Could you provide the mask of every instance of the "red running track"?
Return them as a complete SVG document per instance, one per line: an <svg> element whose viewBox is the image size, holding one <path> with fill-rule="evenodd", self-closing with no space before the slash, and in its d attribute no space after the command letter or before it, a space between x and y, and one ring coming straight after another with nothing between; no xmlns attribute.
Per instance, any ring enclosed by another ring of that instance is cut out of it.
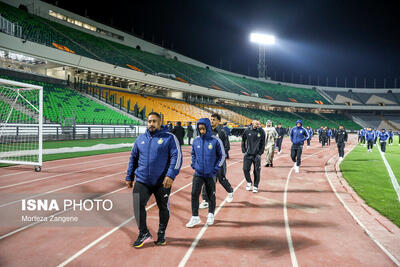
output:
<svg viewBox="0 0 400 267"><path fill-rule="evenodd" d="M0 209L3 221L21 207L21 198L56 198L70 194L106 198L113 201L115 209L108 213L81 212L69 210L59 216L78 216L82 226L63 226L59 224L18 222L13 225L0 225L0 266L142 266L205 266L391 266L395 266L394 262L369 238L340 203L331 189L325 175L325 163L338 153L333 142L330 147L321 148L317 141L313 139L311 149L303 149L302 164L299 174L294 173L289 155L290 144L285 137L282 154L275 155L274 168L262 168L259 193L255 194L244 190L245 185L242 168L242 156L239 143L232 143L227 177L236 190L233 203L224 201L227 195L221 185L217 184L217 207L215 224L209 227L201 225L191 229L184 227L191 215L190 195L193 170L189 167L190 161L190 147L183 147L184 159L181 172L174 183L171 198L171 216L167 232L167 246L158 247L150 243L139 249L132 248L131 243L137 238L137 228L133 219L131 190L124 187L123 181L130 153L120 153L46 162L41 173L34 173L31 168L20 166L0 169ZM148 227L155 237L158 225L158 210L152 197L148 205ZM201 221L206 222L207 210L200 210ZM55 212L48 211L40 215L49 215ZM355 142L353 137L348 145Z"/></svg>

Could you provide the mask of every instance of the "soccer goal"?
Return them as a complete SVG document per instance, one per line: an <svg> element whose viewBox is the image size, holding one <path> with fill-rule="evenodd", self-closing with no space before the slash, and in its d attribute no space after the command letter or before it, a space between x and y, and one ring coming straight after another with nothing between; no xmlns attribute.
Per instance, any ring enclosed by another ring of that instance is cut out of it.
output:
<svg viewBox="0 0 400 267"><path fill-rule="evenodd" d="M0 79L0 163L11 164L16 164L33 165L36 171L40 171L42 164L42 146L43 106L43 90L42 86L23 83L5 79Z"/></svg>

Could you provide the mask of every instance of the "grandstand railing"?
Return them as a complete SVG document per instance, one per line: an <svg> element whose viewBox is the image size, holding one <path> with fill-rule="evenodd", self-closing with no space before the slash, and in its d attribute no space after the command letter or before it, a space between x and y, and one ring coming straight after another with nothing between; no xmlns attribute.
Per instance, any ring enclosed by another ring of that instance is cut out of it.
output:
<svg viewBox="0 0 400 267"><path fill-rule="evenodd" d="M129 126L97 125L75 125L67 128L61 125L45 124L47 125L43 125L43 141L60 140L94 139L99 138L124 138L135 137L144 132L145 128L138 126ZM29 124L8 124L3 131L10 135L15 136L17 141L19 136L28 136L37 134L38 130L37 127Z"/></svg>
<svg viewBox="0 0 400 267"><path fill-rule="evenodd" d="M17 37L22 38L22 27L16 23L11 22L0 15L0 31L1 31L10 35L16 36Z"/></svg>

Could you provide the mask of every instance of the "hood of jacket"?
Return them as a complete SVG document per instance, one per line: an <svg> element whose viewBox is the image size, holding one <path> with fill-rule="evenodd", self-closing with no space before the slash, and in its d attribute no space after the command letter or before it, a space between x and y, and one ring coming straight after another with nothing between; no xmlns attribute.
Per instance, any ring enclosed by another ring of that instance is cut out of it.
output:
<svg viewBox="0 0 400 267"><path fill-rule="evenodd" d="M210 137L214 134L213 133L210 120L207 118L202 118L197 121L196 128L199 137L200 135L201 137L202 138L212 138ZM199 128L199 124L201 124L205 125L206 129L206 133L203 135L201 135L198 126Z"/></svg>

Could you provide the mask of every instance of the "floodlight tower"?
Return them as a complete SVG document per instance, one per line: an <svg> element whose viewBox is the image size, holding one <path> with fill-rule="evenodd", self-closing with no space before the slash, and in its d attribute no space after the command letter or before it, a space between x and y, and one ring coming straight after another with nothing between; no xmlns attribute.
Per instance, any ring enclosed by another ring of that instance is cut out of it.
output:
<svg viewBox="0 0 400 267"><path fill-rule="evenodd" d="M267 75L267 70L265 58L266 50L267 45L273 45L275 42L275 38L273 35L269 35L257 33L251 33L250 36L250 41L258 44L259 46L259 60L258 64L259 78L263 78L265 79Z"/></svg>

